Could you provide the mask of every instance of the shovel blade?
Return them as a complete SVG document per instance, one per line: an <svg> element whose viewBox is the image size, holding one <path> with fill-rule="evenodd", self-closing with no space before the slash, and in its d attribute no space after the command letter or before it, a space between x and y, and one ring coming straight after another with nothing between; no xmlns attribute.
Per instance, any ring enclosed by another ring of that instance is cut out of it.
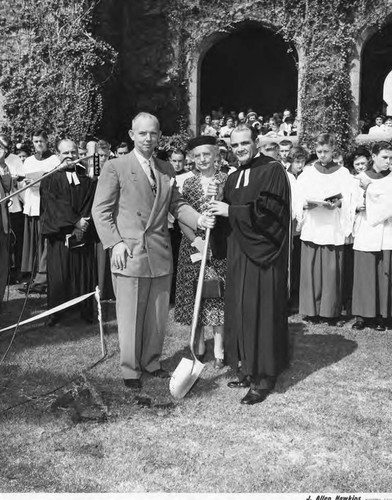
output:
<svg viewBox="0 0 392 500"><path fill-rule="evenodd" d="M173 373L170 380L169 387L171 395L176 398L179 399L183 398L191 388L201 373L205 365L197 360L193 361L183 357L179 364Z"/></svg>

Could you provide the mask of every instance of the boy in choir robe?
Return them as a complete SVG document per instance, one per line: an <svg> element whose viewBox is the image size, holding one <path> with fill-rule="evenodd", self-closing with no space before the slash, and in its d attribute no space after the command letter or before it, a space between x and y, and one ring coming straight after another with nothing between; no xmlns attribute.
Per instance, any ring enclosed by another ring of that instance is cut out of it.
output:
<svg viewBox="0 0 392 500"><path fill-rule="evenodd" d="M280 163L263 154L257 155L257 131L244 124L237 127L231 134L231 146L240 163L239 169L230 175L225 185L223 201L211 201L210 210L213 215L219 215L227 218L228 225L227 252L227 271L225 297L225 349L228 363L237 371L239 364L238 379L227 383L230 388L251 387L240 404L251 405L262 402L274 388L277 377L288 365L288 346L287 291L290 213L290 187L284 167ZM210 194L217 194L217 188L214 193L211 188Z"/></svg>
<svg viewBox="0 0 392 500"><path fill-rule="evenodd" d="M353 329L361 330L367 326L374 326L377 331L384 331L392 315L392 279L391 275L392 263L392 174L390 170L392 166L392 145L386 142L374 143L372 150L373 166L367 170L360 172L357 176L358 181L356 187L356 216L353 233L354 239L354 267L352 312L356 316L356 320L352 326Z"/></svg>
<svg viewBox="0 0 392 500"><path fill-rule="evenodd" d="M340 326L344 325L339 319L341 312L343 276L343 254L345 239L350 233L352 224L351 209L351 188L353 180L348 170L333 161L333 155L335 147L335 137L330 134L319 134L316 143L316 152L318 159L314 164L306 167L297 182L297 193L300 200L298 218L300 222L302 243L301 252L301 266L299 311L308 321L319 322L322 318L332 325Z"/></svg>
<svg viewBox="0 0 392 500"><path fill-rule="evenodd" d="M24 196L24 206L23 211L25 215L21 269L21 273L30 273L34 279L31 285L27 283L18 290L24 293L29 292L45 293L47 286L47 252L46 243L43 238L40 217L40 183L37 183L25 191ZM32 140L35 152L25 160L23 167L25 177L22 183L26 186L41 176L57 167L59 163L57 156L48 150L48 136L46 131L42 129L38 129L33 132Z"/></svg>
<svg viewBox="0 0 392 500"><path fill-rule="evenodd" d="M293 142L287 139L283 139L279 144L279 150L280 160L282 164L286 169L287 170L290 166L290 162L288 159L289 154L293 147Z"/></svg>
<svg viewBox="0 0 392 500"><path fill-rule="evenodd" d="M78 158L78 152L76 144L68 139L62 139L57 146L59 161L64 161L64 168L44 179L40 185L42 234L47 240L48 298L48 308L50 309L78 296L94 291L97 283L94 253L94 244L97 238L91 218L91 211L95 190L95 181L85 174L83 170L79 171L75 164L68 164ZM80 304L81 317L88 323L92 323L93 317L94 296ZM47 324L52 327L61 320L63 314L57 313L51 316Z"/></svg>

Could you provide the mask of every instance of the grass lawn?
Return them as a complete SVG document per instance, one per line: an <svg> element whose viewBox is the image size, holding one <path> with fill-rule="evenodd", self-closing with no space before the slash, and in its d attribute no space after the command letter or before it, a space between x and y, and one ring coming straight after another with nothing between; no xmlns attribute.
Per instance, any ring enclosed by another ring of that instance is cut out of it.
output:
<svg viewBox="0 0 392 500"><path fill-rule="evenodd" d="M104 303L105 330L109 353L109 358L84 374L108 408L107 421L75 421L69 408L52 408L55 399L75 386L70 381L101 357L98 324L88 326L72 319L65 325L47 329L42 322L20 328L10 353L0 369L0 492L297 492L306 491L351 492L392 492L392 436L391 429L392 331L378 332L368 329L356 333L350 328L352 320L342 329L323 325L307 326L298 315L290 317L292 352L291 366L279 379L276 391L263 403L249 408L238 404L246 389L229 389L226 384L232 374L229 368L219 371L213 370L212 339L208 343L208 361L200 379L186 398L177 402L170 397L167 381L144 377L142 395L152 402L149 408L136 403L134 393L123 386L119 370L119 356L113 303ZM187 350L188 328L173 323L171 313L163 356L163 366L172 372ZM12 287L9 302L3 304L0 325L6 326L15 322L24 298ZM45 307L45 300L35 295L29 299L25 316L36 314ZM65 384L63 389L4 412L7 407L48 392ZM13 332L0 335L0 354L4 354Z"/></svg>

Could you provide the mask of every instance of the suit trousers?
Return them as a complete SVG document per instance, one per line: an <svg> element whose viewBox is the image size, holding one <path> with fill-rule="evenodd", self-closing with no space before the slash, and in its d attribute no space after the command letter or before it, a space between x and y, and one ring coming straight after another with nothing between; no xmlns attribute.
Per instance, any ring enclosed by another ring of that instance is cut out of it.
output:
<svg viewBox="0 0 392 500"><path fill-rule="evenodd" d="M113 273L112 275L114 292L116 296L116 310L120 350L120 363L123 379L137 379L141 377L142 371L151 372L160 369L160 358L162 351L165 331L168 317L170 290L172 275L153 278L144 278L130 277Z"/></svg>

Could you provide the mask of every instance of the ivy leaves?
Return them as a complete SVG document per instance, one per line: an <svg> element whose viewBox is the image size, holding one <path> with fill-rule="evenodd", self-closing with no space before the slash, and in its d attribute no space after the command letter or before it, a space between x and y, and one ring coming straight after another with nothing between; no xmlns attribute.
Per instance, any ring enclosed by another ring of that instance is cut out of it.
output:
<svg viewBox="0 0 392 500"><path fill-rule="evenodd" d="M58 0L24 0L12 2L13 8L7 10L4 1L0 2L0 13L3 13L7 30L2 32L2 40L6 46L10 55L8 59L1 61L0 89L5 98L5 111L9 127L14 135L22 138L30 134L36 127L46 127L51 133L52 139L67 136L82 138L93 133L101 118L103 105L102 98L103 82L109 79L118 54L107 44L91 36L92 11L99 0L82 1Z"/></svg>

